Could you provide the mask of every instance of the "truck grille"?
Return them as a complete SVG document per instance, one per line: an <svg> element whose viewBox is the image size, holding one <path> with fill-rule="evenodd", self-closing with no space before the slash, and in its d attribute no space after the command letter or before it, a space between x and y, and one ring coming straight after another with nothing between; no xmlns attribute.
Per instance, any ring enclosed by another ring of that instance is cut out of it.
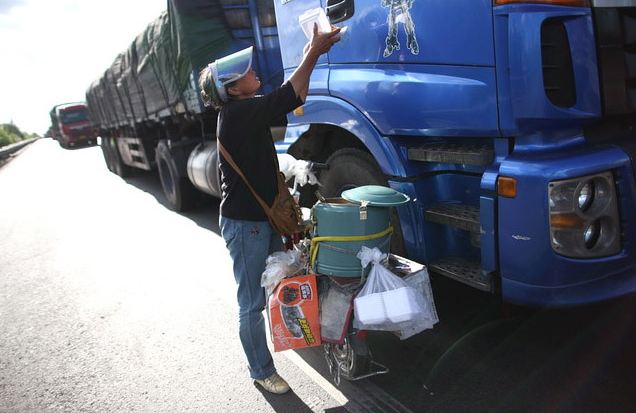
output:
<svg viewBox="0 0 636 413"><path fill-rule="evenodd" d="M89 126L85 127L76 129L71 129L70 133L71 137L78 139L78 138L87 137L91 137L92 135L92 128Z"/></svg>
<svg viewBox="0 0 636 413"><path fill-rule="evenodd" d="M597 38L597 47L603 109L605 115L609 116L618 115L636 114L636 7L595 7L593 10L594 22Z"/></svg>

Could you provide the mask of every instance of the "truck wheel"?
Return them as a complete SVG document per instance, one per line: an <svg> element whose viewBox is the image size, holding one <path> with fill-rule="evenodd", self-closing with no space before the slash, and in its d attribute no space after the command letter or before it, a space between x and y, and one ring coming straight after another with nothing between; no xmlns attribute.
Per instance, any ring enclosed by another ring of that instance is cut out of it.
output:
<svg viewBox="0 0 636 413"><path fill-rule="evenodd" d="M106 144L108 148L108 152L110 156L110 167L111 171L123 178L125 178L131 175L133 170L131 167L123 163L117 147L117 144L114 138L105 138Z"/></svg>
<svg viewBox="0 0 636 413"><path fill-rule="evenodd" d="M371 361L371 356L365 339L359 339L355 333L349 333L342 345L334 345L334 356L338 363L340 370L341 376L347 380L352 380L359 376L369 373Z"/></svg>
<svg viewBox="0 0 636 413"><path fill-rule="evenodd" d="M362 150L354 148L344 148L335 152L325 161L329 165L329 169L322 172L320 176L320 182L322 186L321 192L324 197L340 197L343 191L349 189L359 186L368 185L380 185L389 186L386 177L370 154ZM406 252L398 215L394 207L390 214L391 223L394 229L391 239L391 252L401 256L405 256Z"/></svg>
<svg viewBox="0 0 636 413"><path fill-rule="evenodd" d="M350 330L345 337L342 344L323 344L323 352L327 362L330 373L336 385L340 385L340 378L351 381L357 379L370 373L372 365L372 356L365 338L360 337L360 332L355 332L350 325Z"/></svg>
<svg viewBox="0 0 636 413"><path fill-rule="evenodd" d="M163 190L170 208L178 212L185 211L193 207L198 196L198 192L190 182L187 177L179 177L178 170L176 164L168 147L164 142L160 142L157 147L156 152L156 161Z"/></svg>
<svg viewBox="0 0 636 413"><path fill-rule="evenodd" d="M107 142L108 138L102 138L101 143L101 148L104 159L107 167L109 171L113 172L112 161L112 157L111 150Z"/></svg>

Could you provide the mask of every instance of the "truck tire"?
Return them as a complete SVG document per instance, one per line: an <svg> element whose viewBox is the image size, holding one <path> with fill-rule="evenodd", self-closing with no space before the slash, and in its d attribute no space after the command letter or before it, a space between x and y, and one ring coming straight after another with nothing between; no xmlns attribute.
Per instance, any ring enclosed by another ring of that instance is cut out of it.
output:
<svg viewBox="0 0 636 413"><path fill-rule="evenodd" d="M374 158L368 153L362 150L354 148L345 148L335 151L326 161L330 168L320 173L321 192L324 197L340 197L343 191L349 189L359 186L368 185L380 185L389 186L386 177L377 164ZM394 229L391 239L391 252L401 256L405 256L406 252L398 215L394 207L390 214L391 223Z"/></svg>
<svg viewBox="0 0 636 413"><path fill-rule="evenodd" d="M168 146L163 140L158 145L156 151L156 162L164 194L170 208L175 211L180 212L192 209L195 204L199 194L187 177L179 175L176 163Z"/></svg>
<svg viewBox="0 0 636 413"><path fill-rule="evenodd" d="M111 150L107 142L107 138L102 138L101 141L101 145L100 145L105 162L107 167L109 171L114 172L113 170L112 163L112 157Z"/></svg>
<svg viewBox="0 0 636 413"><path fill-rule="evenodd" d="M107 149L106 153L108 154L110 160L110 164L109 169L116 174L123 178L131 176L134 169L123 163L117 147L117 143L113 137L104 138Z"/></svg>

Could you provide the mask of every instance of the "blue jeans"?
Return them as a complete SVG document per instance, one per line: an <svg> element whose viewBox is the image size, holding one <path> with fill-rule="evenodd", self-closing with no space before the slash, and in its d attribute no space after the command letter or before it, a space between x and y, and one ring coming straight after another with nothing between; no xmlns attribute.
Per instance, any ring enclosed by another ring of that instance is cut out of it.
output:
<svg viewBox="0 0 636 413"><path fill-rule="evenodd" d="M237 297L239 308L239 335L249 366L250 374L253 379L263 379L276 372L271 355L267 346L265 323L262 313L266 303L265 290L260 286L262 272L265 270L266 258L273 252L282 250L282 241L280 235L275 232L267 221L252 221L236 220L220 216L219 221L219 226L233 262L234 275L237 285Z"/></svg>

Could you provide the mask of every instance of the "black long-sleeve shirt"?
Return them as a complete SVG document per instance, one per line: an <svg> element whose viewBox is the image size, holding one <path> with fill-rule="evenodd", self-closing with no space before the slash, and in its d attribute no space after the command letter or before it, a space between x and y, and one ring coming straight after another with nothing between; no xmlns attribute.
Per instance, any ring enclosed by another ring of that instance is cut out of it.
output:
<svg viewBox="0 0 636 413"><path fill-rule="evenodd" d="M291 83L287 82L269 94L248 99L230 101L223 106L220 112L217 138L232 157L254 189L268 205L272 204L277 191L277 164L275 160L276 154L270 127L274 122L304 103L296 95ZM266 221L267 216L258 202L242 179L221 155L220 163L222 190L222 199L220 207L221 215L234 219L254 221Z"/></svg>

